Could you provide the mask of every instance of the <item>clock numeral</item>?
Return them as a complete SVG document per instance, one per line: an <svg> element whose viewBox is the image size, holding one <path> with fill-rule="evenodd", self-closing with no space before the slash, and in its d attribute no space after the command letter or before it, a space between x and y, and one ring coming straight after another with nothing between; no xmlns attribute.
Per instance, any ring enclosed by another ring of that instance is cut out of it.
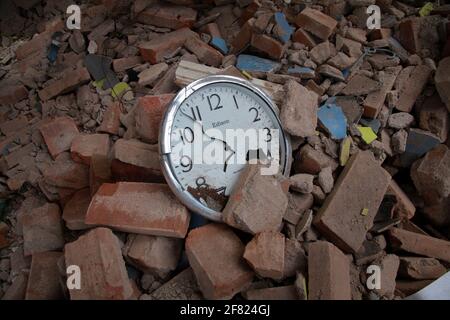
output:
<svg viewBox="0 0 450 320"><path fill-rule="evenodd" d="M191 107L191 111L194 121L202 121L202 119L199 108L198 106L195 106L195 108Z"/></svg>
<svg viewBox="0 0 450 320"><path fill-rule="evenodd" d="M196 180L196 184L198 188L202 188L202 187L206 188L208 186L206 182L206 179L203 177L198 177Z"/></svg>
<svg viewBox="0 0 450 320"><path fill-rule="evenodd" d="M239 108L236 97L234 96L236 95L233 95L233 99L236 107L238 110Z"/></svg>
<svg viewBox="0 0 450 320"><path fill-rule="evenodd" d="M263 141L267 142L269 142L273 139L272 138L271 132L269 128L266 127L262 130L267 130L267 139Z"/></svg>
<svg viewBox="0 0 450 320"><path fill-rule="evenodd" d="M207 96L207 98L210 108L211 111L220 109L224 106L220 105L221 99L219 95L217 94L213 94L209 96ZM215 100L216 101L215 106L213 106L213 100Z"/></svg>
<svg viewBox="0 0 450 320"><path fill-rule="evenodd" d="M249 113L250 112L253 110L254 110L256 114L255 113L255 117L253 121L254 122L256 122L262 120L259 117L259 112L257 108L253 107L249 109Z"/></svg>
<svg viewBox="0 0 450 320"><path fill-rule="evenodd" d="M192 160L189 156L185 155L183 155L180 160L180 165L185 169L181 170L186 173L192 170Z"/></svg>
<svg viewBox="0 0 450 320"><path fill-rule="evenodd" d="M187 143L192 143L194 140L194 135L193 130L189 127L185 127L182 131L180 128L180 136L182 141L184 145L186 144L185 141L189 142Z"/></svg>

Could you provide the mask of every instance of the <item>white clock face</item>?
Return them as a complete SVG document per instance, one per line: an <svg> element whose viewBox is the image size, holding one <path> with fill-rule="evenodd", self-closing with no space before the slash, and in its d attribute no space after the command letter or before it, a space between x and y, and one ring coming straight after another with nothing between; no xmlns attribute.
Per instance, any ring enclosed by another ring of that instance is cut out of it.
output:
<svg viewBox="0 0 450 320"><path fill-rule="evenodd" d="M242 171L245 167L248 159L257 157L263 160L269 161L275 159L272 155L274 146L279 154L276 158L283 170L285 149L284 135L280 134L281 128L275 112L260 95L246 87L233 82L215 82L205 85L190 94L177 106L169 132L170 136L170 152L168 158L173 176L183 190L187 190L203 205L215 211L221 211L223 205L222 200L229 196Z"/></svg>

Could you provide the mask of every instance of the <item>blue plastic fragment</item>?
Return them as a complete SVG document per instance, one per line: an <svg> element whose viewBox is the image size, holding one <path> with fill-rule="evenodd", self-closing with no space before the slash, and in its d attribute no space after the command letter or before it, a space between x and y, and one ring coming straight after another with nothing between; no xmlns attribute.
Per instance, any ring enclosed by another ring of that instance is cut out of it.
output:
<svg viewBox="0 0 450 320"><path fill-rule="evenodd" d="M377 119L367 119L361 118L359 122L361 124L364 126L370 127L375 133L379 133L378 132L381 126L381 122Z"/></svg>
<svg viewBox="0 0 450 320"><path fill-rule="evenodd" d="M278 32L278 38L284 43L288 42L291 36L294 31L294 27L290 26L284 14L280 12L276 12L278 13L275 13L275 21L278 27L279 27Z"/></svg>
<svg viewBox="0 0 450 320"><path fill-rule="evenodd" d="M226 42L223 38L217 37L212 37L210 44L212 46L224 54L228 54L228 48Z"/></svg>
<svg viewBox="0 0 450 320"><path fill-rule="evenodd" d="M350 72L349 68L347 68L343 70L342 73L345 79L346 78L349 76Z"/></svg>
<svg viewBox="0 0 450 320"><path fill-rule="evenodd" d="M258 57L252 55L242 54L238 56L236 66L238 69L246 71L267 72L273 72L278 70L282 66L276 62L271 60Z"/></svg>
<svg viewBox="0 0 450 320"><path fill-rule="evenodd" d="M53 42L50 46L50 48L47 57L50 62L53 63L56 61L59 49L59 46L54 43Z"/></svg>
<svg viewBox="0 0 450 320"><path fill-rule="evenodd" d="M340 106L333 103L329 104L327 103L318 109L318 118L321 124L330 134L333 139L339 140L344 139L347 135L347 120Z"/></svg>
<svg viewBox="0 0 450 320"><path fill-rule="evenodd" d="M409 130L406 146L406 149L404 153L400 155L399 161L401 166L406 167L411 165L414 161L418 159L424 155L429 151L435 147L440 144L439 138L431 133L420 129L413 128Z"/></svg>
<svg viewBox="0 0 450 320"><path fill-rule="evenodd" d="M312 75L310 76L314 77L314 70L308 67L292 66L294 67L289 67L287 71L289 73L287 74L305 75Z"/></svg>

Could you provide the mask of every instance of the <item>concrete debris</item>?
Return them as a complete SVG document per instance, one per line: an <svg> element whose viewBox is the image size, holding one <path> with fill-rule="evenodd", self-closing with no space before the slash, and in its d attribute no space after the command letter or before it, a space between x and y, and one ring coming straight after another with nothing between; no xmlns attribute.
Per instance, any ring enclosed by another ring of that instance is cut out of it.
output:
<svg viewBox="0 0 450 320"><path fill-rule="evenodd" d="M201 1L187 0L93 1L82 4L81 29L65 29L67 1L1 1L0 30L0 299L270 299L399 299L414 293L447 272L450 261L450 136L450 41L446 33L448 5L435 6L433 2L376 0L294 1L230 0ZM262 164L251 164L241 171L231 192L221 203L223 224L201 222L173 195L162 173L159 149L160 126L165 112L179 90L197 80L210 75L228 75L247 80L267 94L275 104L283 129L291 138L292 154L286 155L292 168L287 176L261 174ZM83 274L81 290L66 289L65 267L78 264ZM370 264L381 266L381 289L368 290L366 268ZM367 30L367 7L377 4L381 10L381 29Z"/></svg>

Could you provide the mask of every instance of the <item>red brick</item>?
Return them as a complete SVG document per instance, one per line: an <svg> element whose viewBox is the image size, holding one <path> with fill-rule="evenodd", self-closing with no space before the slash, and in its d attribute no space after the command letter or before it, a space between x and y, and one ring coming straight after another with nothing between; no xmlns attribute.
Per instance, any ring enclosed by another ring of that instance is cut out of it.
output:
<svg viewBox="0 0 450 320"><path fill-rule="evenodd" d="M432 258L436 258L446 262L450 262L450 242L429 236L397 228L393 228L389 231L390 243L393 248L400 249L404 251Z"/></svg>
<svg viewBox="0 0 450 320"><path fill-rule="evenodd" d="M409 112L413 109L414 104L424 88L431 74L432 70L429 66L425 65L414 66L407 79L406 78L399 89L399 98L397 103L395 107L400 111ZM403 72L407 72L405 67L399 76L400 78Z"/></svg>
<svg viewBox="0 0 450 320"><path fill-rule="evenodd" d="M265 231L278 231L281 225L284 214L287 208L288 202L287 196L281 185L280 181L276 177L267 175L262 175L260 171L261 167L258 165L249 165L241 174L222 213L222 217L224 222L232 226L247 232L254 234ZM258 212L257 216L254 212Z"/></svg>
<svg viewBox="0 0 450 320"><path fill-rule="evenodd" d="M48 167L43 171L43 175L46 183L59 188L69 189L73 189L78 190L89 186L89 169L86 165L74 162L70 157L70 155L66 153L67 154L61 154L52 165Z"/></svg>
<svg viewBox="0 0 450 320"><path fill-rule="evenodd" d="M306 31L301 28L299 28L293 35L293 41L296 42L304 44L306 47L311 48L315 47L317 45L316 41L312 38L313 37L306 32Z"/></svg>
<svg viewBox="0 0 450 320"><path fill-rule="evenodd" d="M383 257L380 261L373 262L374 265L378 265L381 271L380 278L380 289L375 290L380 296L385 297L389 299L393 299L396 285L396 278L399 266L399 257L393 254L388 254Z"/></svg>
<svg viewBox="0 0 450 320"><path fill-rule="evenodd" d="M419 53L421 48L420 47L419 34L420 24L420 20L417 18L411 18L402 21L399 25L399 40L403 47L407 50L412 53Z"/></svg>
<svg viewBox="0 0 450 320"><path fill-rule="evenodd" d="M260 276L275 279L281 279L284 275L284 262L285 238L281 233L275 232L263 232L258 234L246 245L243 257L255 271Z"/></svg>
<svg viewBox="0 0 450 320"><path fill-rule="evenodd" d="M89 228L84 222L86 215L91 199L91 194L89 189L85 188L75 193L69 201L65 204L62 217L66 224L66 227L71 230L83 230Z"/></svg>
<svg viewBox="0 0 450 320"><path fill-rule="evenodd" d="M235 37L231 43L232 47L231 51L232 53L236 53L240 52L246 48L249 44L251 40L252 36L252 32L254 19L250 19L242 26L239 32Z"/></svg>
<svg viewBox="0 0 450 320"><path fill-rule="evenodd" d="M0 249L2 249L8 246L9 246L9 241L7 240L7 236L9 229L8 225L3 222L0 222Z"/></svg>
<svg viewBox="0 0 450 320"><path fill-rule="evenodd" d="M211 35L212 37L216 37L220 38L222 37L220 31L219 27L218 27L217 23L214 22L206 24L204 27L203 26L200 30L205 33Z"/></svg>
<svg viewBox="0 0 450 320"><path fill-rule="evenodd" d="M119 133L120 123L120 119L121 109L119 104L117 103L113 103L112 105L108 106L107 110L105 111L103 115L103 119L101 124L96 131L101 132L108 133L113 135L117 135Z"/></svg>
<svg viewBox="0 0 450 320"><path fill-rule="evenodd" d="M141 138L146 142L154 144L158 142L160 124L163 116L168 104L171 102L175 95L173 94L163 94L165 95L151 96L146 96L139 98L135 112L136 131Z"/></svg>
<svg viewBox="0 0 450 320"><path fill-rule="evenodd" d="M287 286L274 287L270 288L256 289L249 290L245 292L245 298L248 300L297 300L298 296L294 285L289 285Z"/></svg>
<svg viewBox="0 0 450 320"><path fill-rule="evenodd" d="M261 34L253 34L251 41L251 46L256 49L264 53L269 57L276 60L280 60L284 53L285 49L283 45L278 41L269 36Z"/></svg>
<svg viewBox="0 0 450 320"><path fill-rule="evenodd" d="M386 194L395 196L396 202L393 208L393 216L396 218L404 218L409 220L414 216L416 209L414 205L409 198L396 182L392 179L390 183Z"/></svg>
<svg viewBox="0 0 450 320"><path fill-rule="evenodd" d="M25 256L41 252L61 249L64 245L61 216L58 205L49 203L23 215L22 222L23 226L24 248L24 252Z"/></svg>
<svg viewBox="0 0 450 320"><path fill-rule="evenodd" d="M102 155L108 155L110 144L109 136L106 134L80 134L73 139L72 144L70 149L72 158L74 161L90 165L91 158L94 153Z"/></svg>
<svg viewBox="0 0 450 320"><path fill-rule="evenodd" d="M336 161L335 161L321 150L317 150L307 144L300 150L295 157L294 168L297 173L319 174L321 170L327 167L332 167L333 171L338 165Z"/></svg>
<svg viewBox="0 0 450 320"><path fill-rule="evenodd" d="M39 129L43 137L49 151L54 159L58 155L64 151L70 150L71 145L73 140L79 133L78 129L75 123L72 118L64 117L58 117L42 125Z"/></svg>
<svg viewBox="0 0 450 320"><path fill-rule="evenodd" d="M60 276L57 264L58 260L62 257L62 252L45 252L33 254L31 266L25 298L27 300L59 300L64 298L60 280Z"/></svg>
<svg viewBox="0 0 450 320"><path fill-rule="evenodd" d="M261 6L261 4L259 0L253 0L249 5L245 7L245 8L242 12L240 17L239 18L239 23L241 26L251 18L253 17L256 12Z"/></svg>
<svg viewBox="0 0 450 320"><path fill-rule="evenodd" d="M188 235L186 242L186 253L190 264L193 270L200 288L203 294L206 299L230 299L249 285L253 278L253 274L241 258L244 252L244 246L240 240L231 229L224 225L214 223L193 229Z"/></svg>
<svg viewBox="0 0 450 320"><path fill-rule="evenodd" d="M295 239L291 239L285 238L284 255L284 263L283 278L293 277L297 272L305 272L307 268L307 259L301 243Z"/></svg>
<svg viewBox="0 0 450 320"><path fill-rule="evenodd" d="M434 280L445 274L447 270L438 260L433 258L413 257L400 257L400 262L399 275L413 279L422 280L430 279Z"/></svg>
<svg viewBox="0 0 450 320"><path fill-rule="evenodd" d="M152 145L146 144L137 140L128 140L120 139L116 141L113 150L113 158L111 166L111 172L116 179L122 181L162 182L163 181L158 152L157 145Z"/></svg>
<svg viewBox="0 0 450 320"><path fill-rule="evenodd" d="M119 72L123 72L136 66L142 64L142 57L140 56L130 56L132 57L127 57L116 59L113 60L112 64L114 71Z"/></svg>
<svg viewBox="0 0 450 320"><path fill-rule="evenodd" d="M420 128L429 131L434 134L437 135L442 143L446 141L448 137L448 133L450 129L450 117L447 109L445 105L437 94L427 97L424 103L420 109L419 114Z"/></svg>
<svg viewBox="0 0 450 320"><path fill-rule="evenodd" d="M105 225L126 232L151 235L182 238L186 235L190 217L187 210L174 196L167 185L159 184L128 182L120 182L115 184L106 183L102 185L98 191L94 196L88 209L85 222L89 225Z"/></svg>
<svg viewBox="0 0 450 320"><path fill-rule="evenodd" d="M89 182L91 195L94 195L98 189L103 183L112 182L111 165L111 160L108 156L96 154L93 154L89 170Z"/></svg>
<svg viewBox="0 0 450 320"><path fill-rule="evenodd" d="M193 31L187 28L184 28L159 36L147 42L145 42L139 45L140 52L144 60L148 61L153 64L163 61L164 57L172 53L180 47L183 46L187 39L191 38L193 35L197 35Z"/></svg>
<svg viewBox="0 0 450 320"><path fill-rule="evenodd" d="M65 249L65 256L66 266L75 265L80 267L81 275L81 289L69 289L71 300L121 300L128 299L132 296L133 292L122 255L118 238L109 229L103 228L97 228L79 237L76 241L66 244Z"/></svg>
<svg viewBox="0 0 450 320"><path fill-rule="evenodd" d="M3 105L14 104L28 97L28 91L25 86L21 85L13 85L9 86L3 87L0 90L0 105Z"/></svg>
<svg viewBox="0 0 450 320"><path fill-rule="evenodd" d="M295 22L298 26L311 33L323 40L326 40L332 34L335 29L337 25L337 21L331 17L317 10L309 8L306 8L296 16Z"/></svg>
<svg viewBox="0 0 450 320"><path fill-rule="evenodd" d="M165 278L170 272L175 270L178 264L183 244L182 240L174 238L161 237L142 235L130 235L127 244L126 256L143 272L152 274L162 278Z"/></svg>
<svg viewBox="0 0 450 320"><path fill-rule="evenodd" d="M46 101L60 94L69 92L75 89L81 85L90 81L90 74L86 68L78 68L78 69L66 71L63 75L62 78L57 80L46 86L41 90L38 93L41 100Z"/></svg>
<svg viewBox="0 0 450 320"><path fill-rule="evenodd" d="M370 31L369 36L369 40L372 41L382 39L387 39L391 36L392 32L391 29L387 28L382 28L378 29L374 29Z"/></svg>
<svg viewBox="0 0 450 320"><path fill-rule="evenodd" d="M339 249L329 242L323 241L318 241L309 244L308 257L309 291L308 300L351 300L350 275L350 271L349 260Z"/></svg>
<svg viewBox="0 0 450 320"><path fill-rule="evenodd" d="M448 213L450 212L450 150L446 145L441 144L427 153L424 157L416 161L411 168L411 177L415 186L426 205L423 212L428 219L437 226L446 226L450 224L450 217Z"/></svg>
<svg viewBox="0 0 450 320"><path fill-rule="evenodd" d="M442 100L446 105L449 112L450 112L450 57L446 57L439 62L434 79L435 80L436 88ZM448 45L450 42L449 38Z"/></svg>
<svg viewBox="0 0 450 320"><path fill-rule="evenodd" d="M139 14L137 18L138 22L152 25L160 27L164 27L172 29L179 29L185 27L189 28L193 26L194 22L196 21L197 13L194 9L186 7L178 6L167 5L153 4Z"/></svg>
<svg viewBox="0 0 450 320"><path fill-rule="evenodd" d="M185 269L179 273L174 277L165 283L160 287L151 293L150 299L159 300L199 300L203 299L192 269L191 267Z"/></svg>
<svg viewBox="0 0 450 320"><path fill-rule="evenodd" d="M28 126L29 123L26 117L27 116L18 116L18 117L1 123L0 125L0 129L2 133L6 136L12 136L17 134L17 132L24 128Z"/></svg>
<svg viewBox="0 0 450 320"><path fill-rule="evenodd" d="M383 169L375 160L371 151L359 151L348 161L343 171L340 175L331 194L327 198L315 217L314 224L325 237L334 243L345 252L356 252L360 248L364 241L367 232L373 225L373 221L385 194L391 179L389 173ZM368 214L362 215L363 210L368 210ZM354 197L357 193L358 197Z"/></svg>
<svg viewBox="0 0 450 320"><path fill-rule="evenodd" d="M212 66L218 67L222 64L223 55L217 50L210 46L204 42L196 35L189 38L184 44L187 49L197 56L200 62Z"/></svg>
<svg viewBox="0 0 450 320"><path fill-rule="evenodd" d="M5 293L2 297L1 300L24 300L25 298L26 290L28 282L28 275L24 273L21 273L13 279L11 286L7 289Z"/></svg>

